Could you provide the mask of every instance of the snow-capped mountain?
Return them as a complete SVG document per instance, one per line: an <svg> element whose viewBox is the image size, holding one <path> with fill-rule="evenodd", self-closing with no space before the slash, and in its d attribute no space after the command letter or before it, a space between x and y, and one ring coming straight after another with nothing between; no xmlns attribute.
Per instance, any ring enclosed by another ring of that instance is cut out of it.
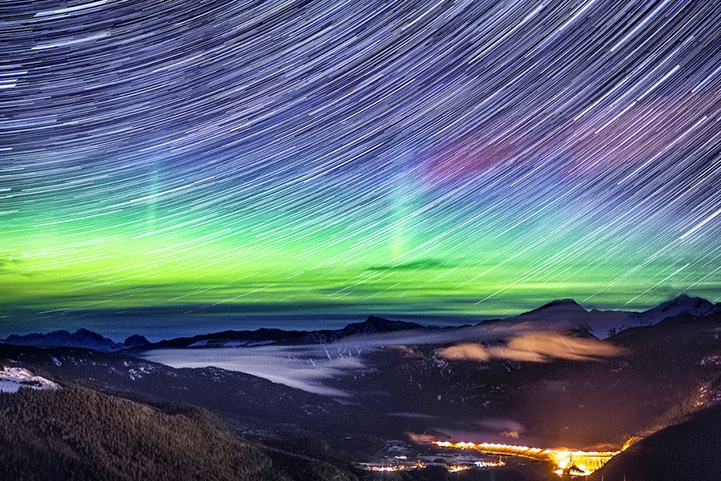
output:
<svg viewBox="0 0 721 481"><path fill-rule="evenodd" d="M593 309L589 311L572 299L563 299L553 301L538 308L511 318L514 322L543 322L555 325L564 324L570 329L586 330L598 338L605 338L616 331L629 326L630 320L635 313L627 311L603 310Z"/></svg>
<svg viewBox="0 0 721 481"><path fill-rule="evenodd" d="M288 331L279 329L235 330L178 338L152 343L139 334L128 337L122 344L96 333L82 328L73 333L63 330L43 334L11 335L0 341L12 345L46 348L59 347L76 347L110 352L130 349L141 350L163 348L185 348L252 347L271 344L280 345L321 344L330 343L352 336L382 334L411 330L435 331L440 328L410 322L390 320L370 315L364 322L347 324L344 328L309 331ZM599 338L604 339L627 328L654 325L665 319L685 315L697 317L721 312L721 304L714 304L701 298L683 295L643 312L592 309L588 310L572 299L555 300L535 309L513 317L491 321L482 321L479 325L491 322L509 323L541 322L574 330L585 331ZM451 327L443 331L455 329Z"/></svg>
<svg viewBox="0 0 721 481"><path fill-rule="evenodd" d="M687 295L683 294L648 310L634 315L630 321L635 325L653 325L665 319L684 315L688 315L698 317L710 315L721 311L721 304L714 304L705 299L697 297L690 297Z"/></svg>
<svg viewBox="0 0 721 481"><path fill-rule="evenodd" d="M533 310L508 319L510 321L523 321L546 322L554 324L567 324L569 328L586 329L595 336L602 339L622 330L634 327L655 325L665 319L685 315L697 317L710 315L721 311L721 304L714 304L705 299L681 295L676 298L665 302L646 311L638 312L615 310L600 310L596 309L588 310L572 299L564 299L553 301Z"/></svg>

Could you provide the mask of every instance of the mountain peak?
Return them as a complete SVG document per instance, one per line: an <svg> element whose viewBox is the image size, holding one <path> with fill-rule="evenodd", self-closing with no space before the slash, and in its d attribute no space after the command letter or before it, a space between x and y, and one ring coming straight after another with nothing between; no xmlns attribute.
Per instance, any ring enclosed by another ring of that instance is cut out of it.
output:
<svg viewBox="0 0 721 481"><path fill-rule="evenodd" d="M104 341L109 339L98 333L84 328L80 328L73 333L70 337L77 339L90 339L98 341Z"/></svg>
<svg viewBox="0 0 721 481"><path fill-rule="evenodd" d="M352 323L343 328L340 332L346 335L357 333L370 334L399 331L422 328L423 326L419 324L411 322L390 320L383 318L370 315L364 322L358 323Z"/></svg>
<svg viewBox="0 0 721 481"><path fill-rule="evenodd" d="M638 317L643 319L652 324L664 318L677 316L686 314L695 317L706 316L721 311L721 305L712 303L705 299L698 297L691 297L686 294L682 294L672 299L662 303L657 306L647 310L638 314Z"/></svg>
<svg viewBox="0 0 721 481"><path fill-rule="evenodd" d="M378 325L384 325L390 322L396 322L390 320L372 315L370 315L366 320L359 324Z"/></svg>
<svg viewBox="0 0 721 481"><path fill-rule="evenodd" d="M123 345L127 347L141 347L150 344L147 338L143 336L138 334L134 334L125 339Z"/></svg>
<svg viewBox="0 0 721 481"><path fill-rule="evenodd" d="M585 311L585 309L574 300L569 298L564 299L560 299L552 301L534 310L538 311L553 308L561 308L566 310L570 309L579 310L579 309Z"/></svg>
<svg viewBox="0 0 721 481"><path fill-rule="evenodd" d="M682 294L673 299L662 303L654 309L659 309L663 311L667 311L677 306L686 309L696 311L705 311L713 309L714 304L707 300L699 297L691 297L685 294Z"/></svg>

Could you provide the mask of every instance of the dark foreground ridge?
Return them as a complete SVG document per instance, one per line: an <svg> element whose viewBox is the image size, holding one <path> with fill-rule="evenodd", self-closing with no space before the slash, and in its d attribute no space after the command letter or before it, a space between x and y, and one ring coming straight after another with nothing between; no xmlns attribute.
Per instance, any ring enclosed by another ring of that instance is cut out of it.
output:
<svg viewBox="0 0 721 481"><path fill-rule="evenodd" d="M277 449L268 450L254 442L241 438L208 413L195 409L167 412L128 400L102 394L88 388L69 386L57 391L38 391L23 389L15 394L0 394L0 480L103 481L133 481L137 480L176 481L194 481L200 479L211 481L273 481L303 479L356 479L347 469L305 456L296 456Z"/></svg>
<svg viewBox="0 0 721 481"><path fill-rule="evenodd" d="M718 457L721 450L721 406L717 405L697 413L685 422L665 428L640 441L609 461L605 467L591 477L589 481L621 481L626 480L649 481L674 481L678 480L709 481L721 480L721 461Z"/></svg>

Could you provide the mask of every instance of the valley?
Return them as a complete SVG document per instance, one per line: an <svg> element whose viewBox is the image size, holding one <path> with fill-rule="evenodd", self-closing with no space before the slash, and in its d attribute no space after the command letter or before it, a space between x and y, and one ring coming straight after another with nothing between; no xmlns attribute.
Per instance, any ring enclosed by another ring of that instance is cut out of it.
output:
<svg viewBox="0 0 721 481"><path fill-rule="evenodd" d="M0 357L4 364L26 369L71 389L86 389L171 412L200 409L217 417L237 435L277 454L279 450L307 460L327 462L356 477L398 474L417 480L436 470L458 476L507 476L511 479L553 479L562 476L590 476L624 448L708 410L721 401L720 311L695 299L679 298L660 308L663 314L600 340L589 332L587 321L604 313L576 309L568 316L569 302L551 304L523 316L454 328L436 328L372 318L340 333L276 333L258 332L204 336L214 341L199 345L197 340L172 341L106 350L67 346L49 347L45 336L40 347L0 344ZM243 336L255 338L255 345L217 347L218 339L237 339Z"/></svg>

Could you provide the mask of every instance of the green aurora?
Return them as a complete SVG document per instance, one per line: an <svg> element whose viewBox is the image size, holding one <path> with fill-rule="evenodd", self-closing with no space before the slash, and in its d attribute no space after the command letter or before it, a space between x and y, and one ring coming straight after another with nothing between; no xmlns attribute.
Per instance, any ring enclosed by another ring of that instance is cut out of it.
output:
<svg viewBox="0 0 721 481"><path fill-rule="evenodd" d="M709 249L708 244L677 239L669 248L664 237L654 240L653 232L642 231L648 240L642 243L633 227L605 239L586 225L563 224L564 211L548 214L542 222L512 228L515 214L486 208L488 216L465 222L452 216L434 229L426 227L435 219L405 204L399 215L395 195L384 206L381 198L364 215L348 216L341 212L314 218L305 210L271 217L265 213L239 220L219 214L200 221L177 221L178 212L166 211L158 201L144 202L143 208L113 209L98 202L100 213L83 216L61 208L53 212L36 212L4 231L0 297L7 312L123 310L130 308L180 306L226 306L231 309L261 309L266 317L289 310L318 315L345 313L350 317L375 314L458 320L515 314L557 298L573 298L588 307L642 309L686 291L717 301L721 280L717 271L698 261ZM357 225L373 226L364 232ZM327 225L332 216L340 220ZM455 221L461 228L447 227Z"/></svg>
<svg viewBox="0 0 721 481"><path fill-rule="evenodd" d="M370 7L362 2L238 3L137 0L133 2L92 2L53 7L42 2L26 2L8 9L0 84L0 330L7 332L66 326L64 315L104 316L124 312L171 311L202 324L202 314L227 309L230 327L244 328L257 316L270 326L281 318L361 320L369 314L449 324L518 313L555 299L572 298L586 307L640 310L683 293L721 301L721 166L719 116L721 76L717 6L712 2L660 3L570 2L388 2ZM146 333L160 321L145 319Z"/></svg>

